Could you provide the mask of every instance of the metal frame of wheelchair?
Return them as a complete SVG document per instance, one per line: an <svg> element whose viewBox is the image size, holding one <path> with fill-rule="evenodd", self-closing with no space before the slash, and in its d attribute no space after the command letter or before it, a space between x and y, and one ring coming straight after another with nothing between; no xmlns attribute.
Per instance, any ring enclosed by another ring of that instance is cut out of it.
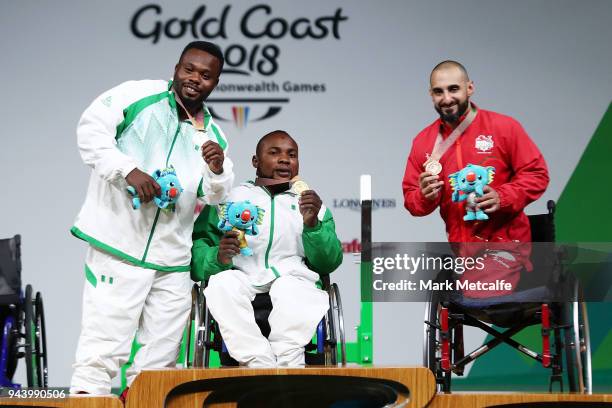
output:
<svg viewBox="0 0 612 408"><path fill-rule="evenodd" d="M18 360L24 357L26 364L26 370L28 387L48 387L48 377L47 352L43 301L41 293L37 291L33 299L33 290L31 285L26 285L25 294L21 289L21 253L20 249L21 239L19 234L12 238L0 240L0 250L1 262L0 272L11 288L13 293L0 295L2 301L0 305L2 309L0 322L2 329L0 356L0 387L19 388L21 385L11 382L17 367ZM10 278L4 274L11 274Z"/></svg>
<svg viewBox="0 0 612 408"><path fill-rule="evenodd" d="M553 383L558 383L563 392L563 371L567 373L569 391L590 394L592 390L591 357L587 309L579 282L563 276L563 269L557 264L561 278L560 282L570 286L573 297L570 302L528 303L501 303L490 306L499 308L516 306L508 313L521 313L519 321L502 325L506 331L500 331L486 324L493 322L473 314L480 314L446 298L442 299L439 293L431 292L425 312L423 360L425 365L434 373L439 391L451 392L451 378L453 373L459 376L463 375L465 366L503 342L533 359L541 363L543 367L551 370L549 388L552 393ZM524 328L541 323L542 353L536 352L511 338ZM463 342L463 329L464 325L477 327L493 337L486 343L470 353L465 354ZM532 228L536 217L547 217L552 233L550 241L554 241L554 218L555 202L548 201L548 214L529 217ZM564 371L563 360L566 366Z"/></svg>
<svg viewBox="0 0 612 408"><path fill-rule="evenodd" d="M206 306L206 301L203 293L205 285L195 283L192 289L192 308L186 332L187 338L186 345L187 355L192 357L184 359L183 366L188 367L203 367L207 368L211 366L211 351L219 353L222 366L237 365L235 361L229 357L221 338L217 324ZM329 366L346 365L346 349L343 312L339 289L336 283L330 283L329 276L321 276L323 289L329 294L329 310L316 328L316 343L306 344L306 365L322 365Z"/></svg>

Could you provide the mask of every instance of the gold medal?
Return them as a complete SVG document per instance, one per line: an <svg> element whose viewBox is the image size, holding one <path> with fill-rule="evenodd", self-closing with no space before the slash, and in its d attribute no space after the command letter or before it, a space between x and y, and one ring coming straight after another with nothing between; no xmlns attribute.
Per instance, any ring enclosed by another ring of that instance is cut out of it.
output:
<svg viewBox="0 0 612 408"><path fill-rule="evenodd" d="M296 178L292 185L291 190L292 188L293 192L299 196L301 196L303 192L310 189L306 182L302 181L304 180L298 179Z"/></svg>

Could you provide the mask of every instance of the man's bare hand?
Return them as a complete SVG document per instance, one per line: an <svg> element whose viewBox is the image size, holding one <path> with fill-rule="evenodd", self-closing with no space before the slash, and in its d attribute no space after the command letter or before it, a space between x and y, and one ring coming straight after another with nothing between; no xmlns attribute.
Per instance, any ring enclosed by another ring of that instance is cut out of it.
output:
<svg viewBox="0 0 612 408"><path fill-rule="evenodd" d="M135 167L125 178L128 184L134 188L141 202L144 203L150 202L155 197L161 195L161 189L158 183L148 174L143 172Z"/></svg>
<svg viewBox="0 0 612 408"><path fill-rule="evenodd" d="M500 200L499 195L495 189L488 185L484 185L483 190L484 196L477 197L475 201L477 205L477 209L483 210L486 213L492 213L500 209Z"/></svg>
<svg viewBox="0 0 612 408"><path fill-rule="evenodd" d="M434 201L437 198L444 183L444 182L440 180L438 175L434 175L429 172L424 172L419 175L419 183L421 192L426 199Z"/></svg>
<svg viewBox="0 0 612 408"><path fill-rule="evenodd" d="M301 195L299 199L299 210L303 217L303 222L305 226L312 227L316 227L318 220L318 214L320 209L322 205L322 201L318 195L314 190L305 190Z"/></svg>
<svg viewBox="0 0 612 408"><path fill-rule="evenodd" d="M202 157L209 167L212 172L218 175L222 173L223 171L224 154L222 149L219 144L209 140L202 147Z"/></svg>
<svg viewBox="0 0 612 408"><path fill-rule="evenodd" d="M232 258L240 253L239 241L238 239L239 233L236 231L227 231L224 235L219 244L219 248L217 258L218 262L227 265L232 263Z"/></svg>

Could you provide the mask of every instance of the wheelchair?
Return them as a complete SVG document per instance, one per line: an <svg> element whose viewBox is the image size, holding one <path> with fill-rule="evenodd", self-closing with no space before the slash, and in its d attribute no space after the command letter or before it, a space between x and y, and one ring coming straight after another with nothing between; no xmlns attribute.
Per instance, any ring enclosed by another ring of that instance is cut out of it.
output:
<svg viewBox="0 0 612 408"><path fill-rule="evenodd" d="M43 388L48 386L48 374L44 311L42 295L39 291L33 297L33 290L31 285L27 285L24 293L21 289L21 254L20 250L21 238L19 234L9 239L0 239L0 324L2 325L0 357L0 387L20 388L20 384L16 384L12 382L19 358L25 358L28 387L39 387Z"/></svg>
<svg viewBox="0 0 612 408"><path fill-rule="evenodd" d="M445 294L431 291L425 309L423 362L434 374L438 390L447 393L451 391L452 374L463 376L465 366L502 343L509 345L530 358L540 362L544 368L550 369L549 391L552 392L553 384L557 383L563 393L563 371L566 371L568 391L590 394L592 390L591 357L587 308L580 283L563 272L563 252L552 251L551 259L543 260L532 256L533 270L529 279L538 279L538 272L550 267L549 273L539 274L553 277L553 283L569 294L569 302L547 301L552 297L548 293L550 282L540 283L527 289L521 288L524 274L515 292L505 296L483 299L464 298L457 293ZM532 242L555 242L554 216L555 202L551 200L547 202L548 213L529 216ZM542 352L536 352L511 338L525 327L541 324ZM476 327L488 333L493 338L472 352L465 354L463 339L463 329L465 325ZM437 278L447 280L451 278L442 274ZM534 301L533 293L538 293L539 302ZM506 330L500 332L493 325ZM565 369L562 363L565 358Z"/></svg>
<svg viewBox="0 0 612 408"><path fill-rule="evenodd" d="M205 288L205 282L193 284L192 293L192 302L191 315L188 321L186 347L187 353L192 358L185 358L184 367L200 367L209 368L211 364L211 351L219 353L220 366L229 367L240 365L229 354L222 339L218 325L206 306L206 300L203 292ZM329 310L318 325L316 331L316 340L305 346L305 359L306 365L322 365L329 366L346 365L346 346L342 305L338 285L330 282L329 276L325 275L320 277L322 289L329 294ZM263 335L267 338L271 330L267 319L273 307L268 293L257 294L252 303L256 321Z"/></svg>

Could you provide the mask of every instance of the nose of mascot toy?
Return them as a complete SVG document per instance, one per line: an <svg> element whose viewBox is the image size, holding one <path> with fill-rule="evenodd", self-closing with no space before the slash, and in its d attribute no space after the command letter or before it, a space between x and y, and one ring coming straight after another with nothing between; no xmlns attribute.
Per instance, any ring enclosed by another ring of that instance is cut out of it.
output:
<svg viewBox="0 0 612 408"><path fill-rule="evenodd" d="M169 191L169 197L171 198L175 198L178 194L178 190L175 188L171 188Z"/></svg>
<svg viewBox="0 0 612 408"><path fill-rule="evenodd" d="M476 179L476 174L473 172L469 172L466 176L466 180L469 182L474 182Z"/></svg>
<svg viewBox="0 0 612 408"><path fill-rule="evenodd" d="M245 222L249 221L251 217L251 214L249 210L244 210L241 215L241 219Z"/></svg>

